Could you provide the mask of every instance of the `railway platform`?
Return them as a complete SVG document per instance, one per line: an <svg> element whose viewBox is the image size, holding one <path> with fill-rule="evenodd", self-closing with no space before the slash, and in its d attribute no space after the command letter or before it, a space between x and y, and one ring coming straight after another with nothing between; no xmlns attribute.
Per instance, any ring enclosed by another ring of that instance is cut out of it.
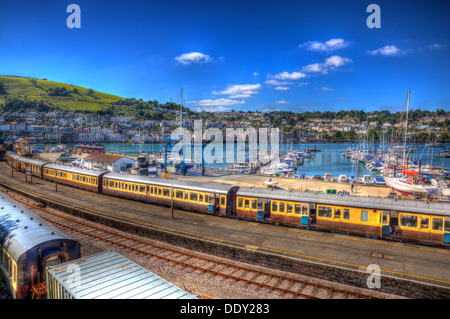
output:
<svg viewBox="0 0 450 319"><path fill-rule="evenodd" d="M26 182L25 177L22 173L14 172L12 177L11 169L4 161L0 166L0 186L20 191L40 200L47 204L52 203L65 207L67 211L79 214L90 214L101 222L108 220L109 225L127 225L121 228L161 237L168 241L213 254L274 267L320 278L415 298L450 298L450 250L444 248L413 245L368 238L314 231L303 229L229 218L175 209L172 214L171 208L103 195L63 185L59 185L33 177L33 183Z"/></svg>

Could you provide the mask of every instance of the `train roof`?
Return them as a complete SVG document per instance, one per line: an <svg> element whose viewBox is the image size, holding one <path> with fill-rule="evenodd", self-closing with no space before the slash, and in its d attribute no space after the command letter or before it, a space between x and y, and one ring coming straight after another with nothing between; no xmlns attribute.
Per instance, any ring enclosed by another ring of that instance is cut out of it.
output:
<svg viewBox="0 0 450 319"><path fill-rule="evenodd" d="M6 154L7 155L9 156L17 159L21 157L21 156L16 153L12 151L7 151Z"/></svg>
<svg viewBox="0 0 450 319"><path fill-rule="evenodd" d="M106 171L94 170L85 169L77 167L61 165L59 164L47 164L46 163L45 168L53 169L61 171L73 173L90 176L97 177L98 177L103 174L107 172Z"/></svg>
<svg viewBox="0 0 450 319"><path fill-rule="evenodd" d="M22 162L35 165L39 165L41 166L49 162L47 162L40 160L31 158L21 157L20 160L20 162Z"/></svg>
<svg viewBox="0 0 450 319"><path fill-rule="evenodd" d="M60 283L69 295L75 299L197 299L195 296L176 286L114 251L106 251L65 263L47 267L47 272L52 279ZM79 284L75 285L69 280L73 271L66 271L71 265L75 265L79 270Z"/></svg>
<svg viewBox="0 0 450 319"><path fill-rule="evenodd" d="M256 197L289 201L294 201L305 202L328 205L334 205L381 210L389 210L409 212L425 214L430 214L450 216L450 204L441 202L430 202L414 200L398 200L386 198L370 197L355 196L335 194L329 194L310 192L303 192L278 189L269 189L242 187L237 191L237 196Z"/></svg>
<svg viewBox="0 0 450 319"><path fill-rule="evenodd" d="M180 188L189 190L193 190L203 192L217 193L222 194L227 194L229 190L234 187L232 185L217 183L206 183L200 182L171 179L158 178L143 176L125 174L115 173L108 173L103 177L116 180L139 183L149 184L158 186Z"/></svg>
<svg viewBox="0 0 450 319"><path fill-rule="evenodd" d="M22 255L34 247L47 241L62 240L74 240L50 225L44 220L17 202L8 197L4 193L0 192L0 244L10 253L14 260L18 261Z"/></svg>

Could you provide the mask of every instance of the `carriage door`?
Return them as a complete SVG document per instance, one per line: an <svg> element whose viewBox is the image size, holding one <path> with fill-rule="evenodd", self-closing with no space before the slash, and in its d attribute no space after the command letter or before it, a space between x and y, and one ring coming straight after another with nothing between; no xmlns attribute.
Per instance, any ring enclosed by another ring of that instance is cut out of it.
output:
<svg viewBox="0 0 450 319"><path fill-rule="evenodd" d="M264 219L269 220L270 220L271 216L270 213L271 207L271 203L270 199L266 199L265 201L264 208Z"/></svg>
<svg viewBox="0 0 450 319"><path fill-rule="evenodd" d="M309 205L310 211L309 209L309 214L311 221L310 225L315 225L316 223L316 204L314 203L310 203Z"/></svg>
<svg viewBox="0 0 450 319"><path fill-rule="evenodd" d="M390 234L390 228L389 224L390 220L390 211L384 211L382 212L381 227L381 236L389 236Z"/></svg>
<svg viewBox="0 0 450 319"><path fill-rule="evenodd" d="M68 256L64 253L58 253L51 255L44 259L42 263L42 277L41 281L44 282L46 281L46 267L51 266L57 265L68 261Z"/></svg>
<svg viewBox="0 0 450 319"><path fill-rule="evenodd" d="M444 230L443 243L446 244L450 244L450 217L445 217L444 222Z"/></svg>

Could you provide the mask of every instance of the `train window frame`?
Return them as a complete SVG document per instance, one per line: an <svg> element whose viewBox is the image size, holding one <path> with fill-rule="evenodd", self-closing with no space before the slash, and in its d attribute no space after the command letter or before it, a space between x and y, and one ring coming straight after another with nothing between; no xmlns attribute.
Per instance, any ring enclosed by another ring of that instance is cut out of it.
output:
<svg viewBox="0 0 450 319"><path fill-rule="evenodd" d="M250 200L248 199L244 199L244 207L245 209L249 209L250 207Z"/></svg>
<svg viewBox="0 0 450 319"><path fill-rule="evenodd" d="M343 220L350 220L350 209L346 208L344 208L343 211Z"/></svg>
<svg viewBox="0 0 450 319"><path fill-rule="evenodd" d="M318 206L318 217L327 218L332 218L332 209L331 207L323 206Z"/></svg>
<svg viewBox="0 0 450 319"><path fill-rule="evenodd" d="M238 206L239 208L243 208L243 198L239 197L238 198Z"/></svg>
<svg viewBox="0 0 450 319"><path fill-rule="evenodd" d="M294 212L296 214L300 214L298 215L302 214L302 205L298 203L296 205L295 203Z"/></svg>
<svg viewBox="0 0 450 319"><path fill-rule="evenodd" d="M251 202L251 209L253 210L257 210L257 201L256 199L252 199Z"/></svg>
<svg viewBox="0 0 450 319"><path fill-rule="evenodd" d="M220 205L221 207L225 207L226 205L226 197L225 195L221 195L220 198ZM206 197L205 198L206 200Z"/></svg>
<svg viewBox="0 0 450 319"><path fill-rule="evenodd" d="M334 219L341 219L341 208L334 208Z"/></svg>
<svg viewBox="0 0 450 319"><path fill-rule="evenodd" d="M401 214L400 217L400 225L401 227L414 228L418 228L418 217L417 215L405 214Z"/></svg>
<svg viewBox="0 0 450 319"><path fill-rule="evenodd" d="M196 192L189 192L189 200L192 201L197 202L198 200L198 193Z"/></svg>
<svg viewBox="0 0 450 319"><path fill-rule="evenodd" d="M183 200L184 198L184 191L182 190L175 190L175 196L178 200L179 199Z"/></svg>
<svg viewBox="0 0 450 319"><path fill-rule="evenodd" d="M444 217L444 224L443 227L444 225L443 229L444 227L444 232L450 232L450 220L447 216L445 219Z"/></svg>
<svg viewBox="0 0 450 319"><path fill-rule="evenodd" d="M423 230L428 230L430 225L430 222L429 217L424 217L420 216L420 228L421 230L425 229ZM426 220L425 224L424 221L424 220Z"/></svg>
<svg viewBox="0 0 450 319"><path fill-rule="evenodd" d="M293 203L288 203L290 202L286 203L286 213L288 214L292 214L293 212L293 207L294 209Z"/></svg>
<svg viewBox="0 0 450 319"><path fill-rule="evenodd" d="M260 198L258 199L257 200L257 209L259 210L263 210L264 208L264 200Z"/></svg>
<svg viewBox="0 0 450 319"><path fill-rule="evenodd" d="M307 216L308 214L308 204L302 204L301 213L303 216Z"/></svg>
<svg viewBox="0 0 450 319"><path fill-rule="evenodd" d="M443 219L441 218L432 218L432 230L442 232L443 230ZM435 222L438 221L438 223Z"/></svg>
<svg viewBox="0 0 450 319"><path fill-rule="evenodd" d="M285 202L280 201L278 207L278 212L283 213L285 212Z"/></svg>
<svg viewBox="0 0 450 319"><path fill-rule="evenodd" d="M271 209L272 207L272 212L278 212L278 201L272 201L272 204L271 207L272 205Z"/></svg>
<svg viewBox="0 0 450 319"><path fill-rule="evenodd" d="M368 210L361 210L361 222L368 222L369 220L369 214Z"/></svg>
<svg viewBox="0 0 450 319"><path fill-rule="evenodd" d="M204 194L200 193L199 193L198 197L198 201L202 203L204 202Z"/></svg>
<svg viewBox="0 0 450 319"><path fill-rule="evenodd" d="M163 188L162 192L162 196L165 197L171 197L171 189L167 188Z"/></svg>

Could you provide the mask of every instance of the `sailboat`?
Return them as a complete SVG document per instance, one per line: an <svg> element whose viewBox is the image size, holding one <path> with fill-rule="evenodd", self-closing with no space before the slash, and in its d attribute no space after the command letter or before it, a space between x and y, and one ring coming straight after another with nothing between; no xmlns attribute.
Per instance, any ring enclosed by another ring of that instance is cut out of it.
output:
<svg viewBox="0 0 450 319"><path fill-rule="evenodd" d="M384 179L387 185L388 186L404 195L416 195L414 194L430 196L438 195L439 191L438 188L426 183L426 181L424 177L420 175L420 172L414 171L410 171L405 169L405 165L408 165L406 155L406 144L408 125L409 106L410 98L410 92L408 89L407 100L407 106L406 119L405 134L403 151L402 172L402 177L393 177L384 176ZM395 145L395 139L394 142Z"/></svg>

